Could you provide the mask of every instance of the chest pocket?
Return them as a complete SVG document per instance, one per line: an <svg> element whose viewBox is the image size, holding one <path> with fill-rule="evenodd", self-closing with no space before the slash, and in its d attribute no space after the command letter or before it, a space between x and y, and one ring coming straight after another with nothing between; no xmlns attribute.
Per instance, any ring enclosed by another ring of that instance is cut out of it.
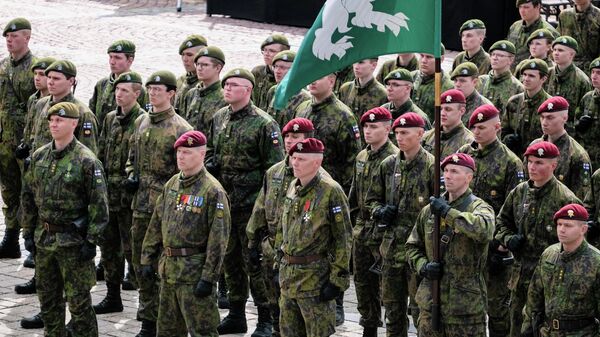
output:
<svg viewBox="0 0 600 337"><path fill-rule="evenodd" d="M266 219L268 223L269 222L275 221L278 213L278 205L280 208L282 204L280 199L285 192L285 187L288 187L283 185L284 179L279 176L274 176L270 182L269 190L269 194L265 196Z"/></svg>
<svg viewBox="0 0 600 337"><path fill-rule="evenodd" d="M205 231L207 227L201 227L200 224L207 224L206 213L206 201L205 196L185 194L180 194L177 190L171 189L166 193L165 206L163 216L163 220L167 225L167 233L163 233L163 236L175 233L177 237L185 238L184 241L197 247L205 241L208 234Z"/></svg>

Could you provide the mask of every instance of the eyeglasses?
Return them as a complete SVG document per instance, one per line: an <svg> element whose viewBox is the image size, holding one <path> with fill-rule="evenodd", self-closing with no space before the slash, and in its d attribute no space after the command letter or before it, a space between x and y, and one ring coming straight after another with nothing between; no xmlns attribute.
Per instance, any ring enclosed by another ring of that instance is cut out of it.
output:
<svg viewBox="0 0 600 337"><path fill-rule="evenodd" d="M196 63L196 67L202 69L203 69L213 66L212 64L208 63Z"/></svg>
<svg viewBox="0 0 600 337"><path fill-rule="evenodd" d="M495 58L493 57L500 58L507 58L511 56L511 55L500 54L498 53L491 53L490 57Z"/></svg>
<svg viewBox="0 0 600 337"><path fill-rule="evenodd" d="M233 89L232 90L237 88L242 87L246 88L250 86L245 85L241 85L236 83L230 82L225 82L224 86L222 87L227 88Z"/></svg>
<svg viewBox="0 0 600 337"><path fill-rule="evenodd" d="M394 88L394 89L407 86L410 86L410 84L404 84L394 83L388 82L385 86L388 88Z"/></svg>
<svg viewBox="0 0 600 337"><path fill-rule="evenodd" d="M260 53L265 54L275 54L281 51L272 48L268 48L266 47L260 51L262 52Z"/></svg>
<svg viewBox="0 0 600 337"><path fill-rule="evenodd" d="M278 65L277 64L272 66L273 70L278 70L276 69L284 70L288 70L292 67L290 66L288 66Z"/></svg>

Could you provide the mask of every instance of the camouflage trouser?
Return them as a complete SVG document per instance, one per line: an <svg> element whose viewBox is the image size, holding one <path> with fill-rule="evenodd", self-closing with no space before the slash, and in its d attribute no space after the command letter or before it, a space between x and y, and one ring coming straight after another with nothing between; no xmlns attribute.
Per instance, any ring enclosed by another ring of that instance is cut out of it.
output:
<svg viewBox="0 0 600 337"><path fill-rule="evenodd" d="M193 293L196 284L170 284L163 281L160 285L160 299L157 326L157 337L186 337L189 333L192 337L207 336L218 337L217 327L219 323L219 314L214 295L201 298L197 298Z"/></svg>
<svg viewBox="0 0 600 337"><path fill-rule="evenodd" d="M139 288L139 305L137 315L137 320L143 320L156 321L158 316L158 299L159 295L158 284L158 279L149 280L144 278L141 274L141 265L140 263L142 246L146 231L150 221L150 214L147 216L134 216L132 221L131 234L132 260Z"/></svg>
<svg viewBox="0 0 600 337"><path fill-rule="evenodd" d="M474 324L447 324L441 323L441 332L436 332L431 324L431 313L426 311L421 311L420 313L418 325L418 336L437 337L486 337L486 326L485 322Z"/></svg>
<svg viewBox="0 0 600 337"><path fill-rule="evenodd" d="M107 283L111 283L120 284L124 275L125 258L131 266L131 258L132 254L131 250L130 237L132 221L132 211L129 209L122 209L118 211L111 211L109 215L109 223L105 232L104 244L101 249L105 274L105 279Z"/></svg>
<svg viewBox="0 0 600 337"><path fill-rule="evenodd" d="M487 287L488 301L487 305L488 321L489 337L507 337L510 332L510 324L509 307L510 291L508 288L508 282L510 278L510 267L500 269L491 272L488 267L486 283Z"/></svg>
<svg viewBox="0 0 600 337"><path fill-rule="evenodd" d="M510 314L510 337L521 337L521 328L523 321L523 316L522 311L526 303L527 299L527 295L529 284L529 282L518 282L517 286L511 290L510 299L510 308L509 306Z"/></svg>
<svg viewBox="0 0 600 337"><path fill-rule="evenodd" d="M16 146L10 142L0 142L0 191L4 205L2 210L5 218L6 229L20 229L18 218L19 207L20 203L22 163L19 163L16 158L14 153Z"/></svg>
<svg viewBox="0 0 600 337"><path fill-rule="evenodd" d="M265 238L261 244L261 248L263 256L262 265L262 270L266 291L268 301L271 306L278 306L278 303L280 295L280 290L277 283L274 280L275 273L273 269L275 258L275 252L268 238Z"/></svg>
<svg viewBox="0 0 600 337"><path fill-rule="evenodd" d="M73 335L79 337L98 336L98 327L95 313L93 309L90 291L96 281L93 260L82 263L79 259L80 246L63 248L59 247L51 249L38 246L35 258L36 266L36 285L41 311L41 315L44 322L45 336L54 337L65 337L65 300L63 293L69 305Z"/></svg>
<svg viewBox="0 0 600 337"><path fill-rule="evenodd" d="M226 283L229 289L228 298L230 302L235 301L246 301L248 297L248 290L249 288L256 306L266 306L269 304L266 287L262 273L261 268L253 266L250 262L249 258L248 239L246 233L246 226L249 216L236 217L232 214L232 226L231 235L228 242L227 250L224 261L224 268ZM234 218L237 222L233 222Z"/></svg>
<svg viewBox="0 0 600 337"><path fill-rule="evenodd" d="M280 298L280 331L282 337L323 337L332 335L335 331L335 301L321 302L318 297L298 298L286 298L283 294Z"/></svg>
<svg viewBox="0 0 600 337"><path fill-rule="evenodd" d="M386 263L384 266L382 277L382 294L383 304L385 308L386 328L386 335L390 337L395 336L406 337L408 333L408 327L407 306L409 273L407 267L401 268L396 268L388 267Z"/></svg>
<svg viewBox="0 0 600 337"><path fill-rule="evenodd" d="M380 276L370 271L369 268L376 262L379 257L379 246L373 246L367 245L363 242L354 240L353 250L354 278L357 300L357 309L361 316L359 324L365 327L377 327L382 326L381 313L381 281Z"/></svg>

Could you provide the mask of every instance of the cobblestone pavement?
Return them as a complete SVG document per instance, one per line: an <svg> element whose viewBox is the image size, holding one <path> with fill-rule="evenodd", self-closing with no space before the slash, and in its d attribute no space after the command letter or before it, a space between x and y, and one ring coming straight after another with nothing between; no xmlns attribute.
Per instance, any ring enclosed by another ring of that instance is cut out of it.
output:
<svg viewBox="0 0 600 337"><path fill-rule="evenodd" d="M137 44L136 58L132 68L145 76L157 70L166 69L178 74L184 73L177 50L180 43L188 34L199 33L208 38L208 42L223 49L227 59L224 71L236 67L250 68L262 62L259 46L267 35L274 32L286 33L293 49L297 50L307 29L251 22L218 16L208 17L205 13L205 5L203 0L185 0L182 13L175 12L175 0L115 0L103 1L81 0L0 0L0 27L13 17L25 16L32 22L33 32L30 46L35 55L71 59L78 67L78 83L76 96L86 102L92 94L94 83L109 72L106 53L107 46L116 39L130 39ZM19 325L20 318L38 313L38 297L30 295L16 295L13 289L16 284L25 282L33 276L33 270L21 267L27 252L23 250L23 258L12 260L0 260L0 336L42 336L42 330L22 330ZM135 320L137 301L137 292L125 290L122 294L125 308L123 313L98 315L100 336L134 336L139 330L140 323ZM356 298L353 287L347 292L345 302L346 322L337 329L336 336L360 336L363 330L358 324L359 316L356 309ZM99 282L93 289L93 302L97 303L105 296L106 288L104 282ZM255 308L250 301L247 307L249 325L249 335L254 329L257 317ZM449 68L455 53L451 53L444 63L445 70ZM0 58L6 57L7 53L3 45L0 49ZM3 219L0 214L0 233L4 232ZM412 325L410 336L416 336ZM380 335L384 337L384 329L380 329Z"/></svg>

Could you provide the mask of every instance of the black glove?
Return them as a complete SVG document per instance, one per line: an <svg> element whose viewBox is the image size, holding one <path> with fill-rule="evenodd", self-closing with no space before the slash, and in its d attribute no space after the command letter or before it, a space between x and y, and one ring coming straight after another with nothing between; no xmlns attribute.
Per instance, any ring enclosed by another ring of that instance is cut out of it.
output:
<svg viewBox="0 0 600 337"><path fill-rule="evenodd" d="M199 298L203 298L208 296L212 294L213 286L214 285L210 282L202 280L199 280L194 290L194 295Z"/></svg>
<svg viewBox="0 0 600 337"><path fill-rule="evenodd" d="M579 118L578 124L575 126L577 132L586 132L591 126L592 128L593 120L594 122L593 117L592 117L588 115L584 115Z"/></svg>
<svg viewBox="0 0 600 337"><path fill-rule="evenodd" d="M519 153L521 149L521 137L517 134L508 134L508 135L504 137L504 143L509 149L515 153Z"/></svg>
<svg viewBox="0 0 600 337"><path fill-rule="evenodd" d="M445 198L440 196L441 197L436 198L434 197L430 197L430 205L431 211L432 213L441 216L439 217L445 218L448 212L451 208L446 199Z"/></svg>
<svg viewBox="0 0 600 337"><path fill-rule="evenodd" d="M379 221L383 226L379 226L381 227L385 227L392 224L396 216L397 212L397 206L391 205L385 205L385 206L378 208L375 212L374 210L373 217L374 219Z"/></svg>
<svg viewBox="0 0 600 337"><path fill-rule="evenodd" d="M142 265L141 272L142 277L146 279L151 280L155 278L156 276L155 270L154 269L152 265Z"/></svg>
<svg viewBox="0 0 600 337"><path fill-rule="evenodd" d="M333 300L339 296L341 292L341 289L330 282L328 280L322 287L320 291L320 301L322 302L326 302L332 300Z"/></svg>
<svg viewBox="0 0 600 337"><path fill-rule="evenodd" d="M96 246L88 241L86 240L80 249L79 256L80 261L85 262L92 260L96 255Z"/></svg>
<svg viewBox="0 0 600 337"><path fill-rule="evenodd" d="M214 160L209 160L211 161L206 161L204 165L208 172L215 177L217 177L219 172L218 167L213 161Z"/></svg>
<svg viewBox="0 0 600 337"><path fill-rule="evenodd" d="M262 257L263 257L258 247L254 247L249 249L249 259L251 264L256 267L260 267L261 265Z"/></svg>
<svg viewBox="0 0 600 337"><path fill-rule="evenodd" d="M511 237L507 243L507 247L510 251L514 253L519 251L522 247L526 241L525 237L521 234L516 234Z"/></svg>
<svg viewBox="0 0 600 337"><path fill-rule="evenodd" d="M273 269L273 280L272 278L273 284L278 288L276 289L280 289L279 276L279 269L277 268L275 269Z"/></svg>
<svg viewBox="0 0 600 337"><path fill-rule="evenodd" d="M32 254L35 255L36 248L33 235L29 235L24 237L24 241L25 249Z"/></svg>
<svg viewBox="0 0 600 337"><path fill-rule="evenodd" d="M139 178L136 176L131 176L121 182L121 186L128 192L136 192L139 186Z"/></svg>
<svg viewBox="0 0 600 337"><path fill-rule="evenodd" d="M421 269L419 273L421 276L430 280L440 280L442 276L443 273L442 264L438 262L429 262L424 265Z"/></svg>
<svg viewBox="0 0 600 337"><path fill-rule="evenodd" d="M27 143L23 142L21 142L17 147L15 151L15 155L17 159L24 159L28 157L30 153L31 148L30 147Z"/></svg>
<svg viewBox="0 0 600 337"><path fill-rule="evenodd" d="M588 241L597 239L600 235L600 228L598 227L598 223L594 221L587 221L588 229L587 233L587 237Z"/></svg>

